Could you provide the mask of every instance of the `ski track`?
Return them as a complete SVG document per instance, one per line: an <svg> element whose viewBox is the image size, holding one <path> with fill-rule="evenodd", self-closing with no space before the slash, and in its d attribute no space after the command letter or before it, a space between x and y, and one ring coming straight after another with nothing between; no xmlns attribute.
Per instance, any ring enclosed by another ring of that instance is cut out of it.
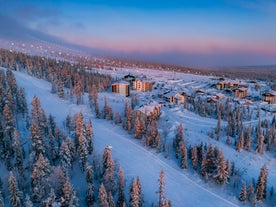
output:
<svg viewBox="0 0 276 207"><path fill-rule="evenodd" d="M157 197L156 192L158 188L157 182L160 171L163 167L165 174L166 190L165 188L166 195L171 201L173 206L177 207L188 206L216 206L220 207L233 206L237 206L237 205L193 181L179 169L177 169L165 162L156 155L140 145L136 143L136 140L131 140L125 132L117 127L115 131L111 123L104 120L93 119L93 125L95 132L95 150L101 152L105 146L110 144L113 146L112 153L113 158L119 161L123 168L129 180L133 175L140 176L143 188L142 188L146 201L157 203ZM62 124L62 120L64 120L67 114L74 112L82 111L87 117L93 117L87 106L77 106L66 101L58 99L56 95L50 93L50 84L42 80L31 77L26 74L18 72L14 72L14 73L19 85L25 88L27 102L30 104L34 95L38 96L47 114L52 114L55 116L57 123ZM124 132L124 134L119 134L117 130ZM237 199L230 198L234 201Z"/></svg>

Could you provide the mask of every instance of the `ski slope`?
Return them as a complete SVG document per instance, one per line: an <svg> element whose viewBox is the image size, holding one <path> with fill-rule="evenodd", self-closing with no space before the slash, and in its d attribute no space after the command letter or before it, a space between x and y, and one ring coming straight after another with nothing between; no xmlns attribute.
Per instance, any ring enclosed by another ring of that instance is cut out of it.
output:
<svg viewBox="0 0 276 207"><path fill-rule="evenodd" d="M135 140L130 137L127 133L118 126L113 125L109 122L104 120L93 119L93 125L95 137L94 145L97 152L101 154L106 145L112 145L112 156L123 168L127 184L126 186L127 190L132 178L140 176L142 185L142 189L144 196L144 200L148 202L144 205L149 207L152 203L156 204L158 198L156 193L158 186L157 182L161 169L164 169L166 186L165 193L174 207L193 206L213 206L221 207L236 206L240 205L239 201L235 198L230 196L225 193L215 193L210 187L199 184L198 180L194 180L187 177L179 167L170 163L160 155L148 150L142 146ZM73 115L81 110L86 118L94 118L89 108L84 105L78 106L67 101L59 99L56 95L50 93L51 88L50 84L42 80L31 77L23 73L18 72L14 72L18 85L25 88L26 96L29 107L34 95L38 96L44 109L49 116L50 112L55 118L56 122L61 126L67 114Z"/></svg>

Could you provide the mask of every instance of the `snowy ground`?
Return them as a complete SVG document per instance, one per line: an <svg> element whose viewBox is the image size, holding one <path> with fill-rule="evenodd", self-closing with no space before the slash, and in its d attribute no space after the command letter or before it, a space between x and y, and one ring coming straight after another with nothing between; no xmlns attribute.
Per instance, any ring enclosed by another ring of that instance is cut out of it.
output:
<svg viewBox="0 0 276 207"><path fill-rule="evenodd" d="M132 179L137 176L140 176L147 206L157 201L157 182L158 176L162 168L165 170L166 195L172 202L172 206L236 206L243 206L237 199L235 193L230 193L222 187L216 187L206 183L191 171L182 171L174 160L167 159L161 154L157 154L153 151L145 148L136 140L135 140L119 126L113 125L109 122L104 120L94 119L90 109L84 105L78 106L67 101L59 99L56 95L50 93L51 89L50 84L40 79L34 78L22 73L14 72L19 86L25 87L26 96L29 106L34 95L38 96L46 113L54 115L56 122L61 125L67 114L73 115L81 110L87 119L92 117L95 136L95 151L101 154L106 145L113 145L112 156L123 167L128 186ZM265 162L268 166L269 174L268 187L276 183L276 168L275 159L268 156L257 155L253 152L244 152L238 153L233 148L221 143L207 137L205 132L209 129L216 126L216 120L207 118L203 118L180 108L174 109L164 108L161 119L166 119L169 131L173 131L178 124L182 122L185 129L185 137L189 142L189 144L197 144L201 141L214 144L222 150L226 158L236 162L236 166L241 169L245 169L245 174L243 177L245 180L253 178L257 179L260 169ZM124 106L119 97L112 97L107 94L100 94L100 99L103 100L103 96L107 96L109 104L117 107L120 113Z"/></svg>

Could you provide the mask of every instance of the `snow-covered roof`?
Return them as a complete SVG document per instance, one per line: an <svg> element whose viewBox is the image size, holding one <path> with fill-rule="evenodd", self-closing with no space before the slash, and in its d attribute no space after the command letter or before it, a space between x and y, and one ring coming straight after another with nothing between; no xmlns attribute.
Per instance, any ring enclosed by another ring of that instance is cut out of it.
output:
<svg viewBox="0 0 276 207"><path fill-rule="evenodd" d="M125 81L120 81L112 84L113 85L117 85L118 84L125 85L129 85L129 82Z"/></svg>
<svg viewBox="0 0 276 207"><path fill-rule="evenodd" d="M169 98L176 95L176 92L170 91L172 92L170 92L166 94L164 94L165 99L166 98Z"/></svg>

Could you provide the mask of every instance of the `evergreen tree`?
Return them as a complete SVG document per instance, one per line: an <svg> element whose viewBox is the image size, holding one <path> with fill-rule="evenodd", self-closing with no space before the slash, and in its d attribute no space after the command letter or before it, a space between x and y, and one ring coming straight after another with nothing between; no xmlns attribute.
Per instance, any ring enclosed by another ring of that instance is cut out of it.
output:
<svg viewBox="0 0 276 207"><path fill-rule="evenodd" d="M16 129L14 132L14 145L16 156L16 163L15 165L18 170L20 177L21 175L23 179L24 178L24 174L23 159L22 153L21 151L19 142L18 137L19 137L18 132Z"/></svg>
<svg viewBox="0 0 276 207"><path fill-rule="evenodd" d="M120 167L119 171L118 190L118 198L117 205L115 206L119 207L123 207L123 206L125 202L124 186L124 177L122 168Z"/></svg>
<svg viewBox="0 0 276 207"><path fill-rule="evenodd" d="M192 166L194 170L197 170L198 161L197 156L198 152L197 151L197 147L195 144L192 150Z"/></svg>
<svg viewBox="0 0 276 207"><path fill-rule="evenodd" d="M10 203L12 207L21 207L22 205L21 203L22 193L23 192L19 191L17 182L14 176L13 175L12 171L11 170L8 181L9 187L10 196L9 197Z"/></svg>
<svg viewBox="0 0 276 207"><path fill-rule="evenodd" d="M160 173L159 179L158 180L159 186L158 191L157 193L159 198L158 201L158 207L162 207L167 206L165 205L169 202L168 201L164 194L165 186L165 182L164 180L165 176L163 168Z"/></svg>
<svg viewBox="0 0 276 207"><path fill-rule="evenodd" d="M71 167L73 159L72 154L72 152L70 150L70 143L69 145L70 140L67 138L62 144L60 148L60 152L61 166L64 172L66 172L69 167Z"/></svg>
<svg viewBox="0 0 276 207"><path fill-rule="evenodd" d="M80 158L81 168L84 172L86 162L87 160L88 152L87 148L87 144L86 139L83 134L80 134L78 142L79 142L78 150Z"/></svg>
<svg viewBox="0 0 276 207"><path fill-rule="evenodd" d="M99 206L102 207L109 207L109 204L107 200L107 195L106 190L103 184L104 183L102 183L99 189L98 199L99 201Z"/></svg>
<svg viewBox="0 0 276 207"><path fill-rule="evenodd" d="M86 180L88 184L93 184L93 175L94 177L93 171L91 165L87 165L86 168Z"/></svg>
<svg viewBox="0 0 276 207"><path fill-rule="evenodd" d="M247 200L251 203L255 203L255 197L254 190L252 182L251 182L248 187L247 192Z"/></svg>
<svg viewBox="0 0 276 207"><path fill-rule="evenodd" d="M214 176L214 177L217 182L217 183L221 184L228 183L229 176L228 171L226 167L226 165L223 154L222 152L219 152L218 157L217 170L215 171L217 171L215 175Z"/></svg>
<svg viewBox="0 0 276 207"><path fill-rule="evenodd" d="M29 195L27 194L25 198L25 203L24 201L25 207L33 207L33 204L31 200L30 199Z"/></svg>
<svg viewBox="0 0 276 207"><path fill-rule="evenodd" d="M39 154L45 154L45 143L38 126L33 120L30 127L30 138L32 142L32 146L35 157L35 161L38 158Z"/></svg>
<svg viewBox="0 0 276 207"><path fill-rule="evenodd" d="M264 137L263 132L260 132L258 135L257 139L257 143L256 152L263 154L264 152Z"/></svg>
<svg viewBox="0 0 276 207"><path fill-rule="evenodd" d="M236 145L236 150L239 152L241 152L243 148L244 143L244 139L243 128L242 130L239 137L238 141Z"/></svg>
<svg viewBox="0 0 276 207"><path fill-rule="evenodd" d="M142 190L142 186L140 181L140 177L138 176L136 180L137 188L138 188L139 202L139 207L142 207L144 202Z"/></svg>
<svg viewBox="0 0 276 207"><path fill-rule="evenodd" d="M57 86L58 84L58 97L60 98L64 98L64 87L63 83L59 78L58 82Z"/></svg>
<svg viewBox="0 0 276 207"><path fill-rule="evenodd" d="M110 193L109 191L107 199L109 206L110 207L115 207L115 205L111 191Z"/></svg>
<svg viewBox="0 0 276 207"><path fill-rule="evenodd" d="M243 184L241 191L239 195L239 199L241 202L245 202L247 198L247 193L246 184Z"/></svg>
<svg viewBox="0 0 276 207"><path fill-rule="evenodd" d="M157 152L161 152L162 146L162 141L160 133L158 132L157 136L156 137L156 150Z"/></svg>
<svg viewBox="0 0 276 207"><path fill-rule="evenodd" d="M129 206L132 207L139 207L139 199L140 201L139 195L139 191L136 180L133 180L130 188L130 195Z"/></svg>
<svg viewBox="0 0 276 207"><path fill-rule="evenodd" d="M256 193L256 197L257 201L260 201L266 198L266 194L267 182L268 171L266 165L262 165L264 166L262 167L260 173L256 187L255 192Z"/></svg>
<svg viewBox="0 0 276 207"><path fill-rule="evenodd" d="M245 149L248 151L250 151L251 147L251 141L250 128L251 128L250 125L247 129L247 131L245 139Z"/></svg>
<svg viewBox="0 0 276 207"><path fill-rule="evenodd" d="M93 147L94 149L93 144L94 146L93 142L94 136L92 124L92 120L90 118L87 124L87 146L88 154L90 154L91 155L93 151Z"/></svg>
<svg viewBox="0 0 276 207"><path fill-rule="evenodd" d="M181 164L180 165L182 169L187 169L187 152L186 143L182 141L179 143L180 159Z"/></svg>
<svg viewBox="0 0 276 207"><path fill-rule="evenodd" d="M111 191L113 194L115 190L114 171L114 162L111 155L110 149L106 148L104 151L103 155L102 164L103 165L102 174L103 183L107 192Z"/></svg>
<svg viewBox="0 0 276 207"><path fill-rule="evenodd" d="M145 124L143 120L137 117L135 121L134 131L135 129L134 135L135 133L134 137L137 139L141 139L142 136L145 130Z"/></svg>
<svg viewBox="0 0 276 207"><path fill-rule="evenodd" d="M93 184L89 183L88 182L86 193L86 203L88 207L92 206L94 204L95 200L94 193L94 189Z"/></svg>
<svg viewBox="0 0 276 207"><path fill-rule="evenodd" d="M205 177L206 181L208 180L208 162L206 156L203 156L201 164L201 168L200 171L201 175Z"/></svg>
<svg viewBox="0 0 276 207"><path fill-rule="evenodd" d="M48 179L51 172L51 168L49 162L47 158L44 158L42 154L40 154L38 159L34 165L33 170L31 176L31 181L33 193L33 198L34 202L39 203L41 203L49 191L48 187L49 187L48 183Z"/></svg>
<svg viewBox="0 0 276 207"><path fill-rule="evenodd" d="M70 182L69 177L67 177L66 181L63 187L63 193L64 197L62 199L61 203L61 207L77 207L78 205L78 200L76 196L76 193L73 188Z"/></svg>

